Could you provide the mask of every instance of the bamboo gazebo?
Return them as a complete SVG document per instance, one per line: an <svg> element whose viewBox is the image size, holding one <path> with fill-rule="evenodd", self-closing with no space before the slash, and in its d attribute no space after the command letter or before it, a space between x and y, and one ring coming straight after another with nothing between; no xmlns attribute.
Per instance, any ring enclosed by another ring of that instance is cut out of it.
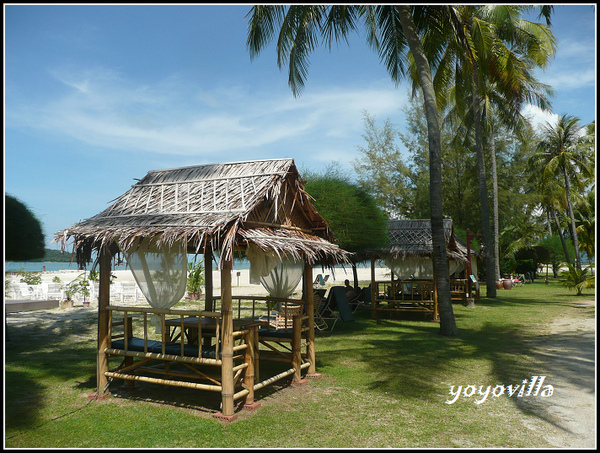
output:
<svg viewBox="0 0 600 453"><path fill-rule="evenodd" d="M433 247L431 228L431 221L427 219L388 220L388 234L389 244L386 248L378 250L372 254L371 299L373 317L379 321L382 313L407 312L422 312L431 314L434 321L439 321L436 287L434 278L432 261ZM450 276L459 274L467 262L467 248L455 234L452 219L444 219L444 231ZM466 278L450 278L452 299L466 301L469 287ZM391 280L375 281L374 262L382 259L391 271Z"/></svg>
<svg viewBox="0 0 600 453"><path fill-rule="evenodd" d="M64 248L72 241L78 265L83 266L95 259L99 262L100 288L98 316L97 387L95 397L107 396L110 382L119 378L128 383L149 382L221 393L221 411L213 415L224 420L230 420L236 417L234 402L241 401L247 409L257 407L253 392L283 377L292 376L292 382L300 382L303 376L316 376L312 266L317 264L328 266L347 261L347 253L332 243L334 236L311 202L292 158L206 165L151 171L101 213L56 234L55 240ZM231 279L234 253L244 251L263 277L279 262L292 260L303 265L302 299L283 297L232 297ZM148 298L158 302L149 307L110 305L110 278L112 258L123 254ZM181 282L185 277L187 253L204 255L206 274L206 305L195 310L170 308L181 298ZM259 363L269 359L278 361L289 367L271 376L259 376ZM213 295L212 260L217 261L221 276L220 295ZM113 357L122 361L115 369L108 363ZM283 329L273 329L275 325L284 317ZM279 307L276 316L271 309L274 303ZM154 334L149 328L149 321L154 322Z"/></svg>

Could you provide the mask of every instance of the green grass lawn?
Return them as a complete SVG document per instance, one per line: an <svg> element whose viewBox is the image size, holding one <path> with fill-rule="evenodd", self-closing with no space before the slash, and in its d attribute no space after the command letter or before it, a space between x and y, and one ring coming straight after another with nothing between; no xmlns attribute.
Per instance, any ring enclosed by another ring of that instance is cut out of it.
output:
<svg viewBox="0 0 600 453"><path fill-rule="evenodd" d="M552 280L549 285L539 282L499 292L495 300L485 298L473 308L453 305L460 335L450 338L439 336L439 325L421 318L384 320L378 326L367 311L355 312L356 322L337 322L334 332L317 335L317 371L324 375L298 387L289 386L284 379L256 393L262 405L257 411L240 411L237 421L227 424L210 417L218 406L219 395L200 391L142 384L139 389L128 394L119 389L120 381L111 385L112 398L90 402L87 396L95 391L96 314L81 308L81 318L69 319L58 314L53 322L43 326L35 322L17 325L8 323L9 340L5 345L5 446L11 448L222 448L315 447L347 448L390 447L549 447L536 427L544 425L547 414L538 414L511 397L488 398L483 404L474 404L474 398L460 398L453 404L446 404L451 386L515 384L540 372L531 350L531 340L547 333L550 321L561 316L594 316L593 308L581 309L572 303L577 297ZM589 290L583 297L595 297Z"/></svg>

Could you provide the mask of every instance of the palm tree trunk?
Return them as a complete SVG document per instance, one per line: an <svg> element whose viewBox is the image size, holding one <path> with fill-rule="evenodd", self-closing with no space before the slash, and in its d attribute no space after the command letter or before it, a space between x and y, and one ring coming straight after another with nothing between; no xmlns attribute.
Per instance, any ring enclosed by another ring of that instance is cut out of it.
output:
<svg viewBox="0 0 600 453"><path fill-rule="evenodd" d="M497 170L495 148L494 130L492 125L490 125L490 134L489 138L490 144L491 172L492 176L493 204L493 233L494 255L494 276L495 280L500 280L499 247L499 219L498 196L498 189Z"/></svg>
<svg viewBox="0 0 600 453"><path fill-rule="evenodd" d="M570 186L570 182L567 171L566 166L564 166L563 169L564 173L567 202L571 224L572 234L575 251L575 256L576 266L578 270L582 270L580 253L578 244L578 240L575 221L571 199Z"/></svg>
<svg viewBox="0 0 600 453"><path fill-rule="evenodd" d="M482 226L485 249L486 279L487 297L496 298L496 279L494 273L495 265L494 254L492 246L488 199L484 157L483 150L482 130L481 121L479 110L478 69L477 63L473 62L473 77L472 96L477 159L480 202L480 208L482 220Z"/></svg>
<svg viewBox="0 0 600 453"><path fill-rule="evenodd" d="M359 290L358 276L357 269L357 265L356 261L352 260L351 260L353 275L354 284L354 288L355 290Z"/></svg>
<svg viewBox="0 0 600 453"><path fill-rule="evenodd" d="M440 322L440 334L447 336L453 336L458 335L451 300L448 265L446 251L446 245L443 224L442 199L441 141L436 100L431 71L414 23L409 5L396 6L403 31L414 59L423 93L428 130L430 165L430 205L433 252L433 267L436 284Z"/></svg>
<svg viewBox="0 0 600 453"><path fill-rule="evenodd" d="M571 264L570 258L568 252L566 244L560 224L559 220L557 216L556 211L553 207L552 210L552 214L554 218L555 222L557 226L558 234L560 239L567 264Z"/></svg>

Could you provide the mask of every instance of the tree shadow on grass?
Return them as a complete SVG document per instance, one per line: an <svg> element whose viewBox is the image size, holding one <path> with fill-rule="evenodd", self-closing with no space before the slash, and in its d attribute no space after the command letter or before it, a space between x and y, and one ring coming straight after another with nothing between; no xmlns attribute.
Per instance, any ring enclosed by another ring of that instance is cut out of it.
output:
<svg viewBox="0 0 600 453"><path fill-rule="evenodd" d="M6 392L5 397L5 429L8 431L17 431L27 429L37 425L41 423L39 407L43 405L43 387L33 379L23 372L5 370L4 376Z"/></svg>
<svg viewBox="0 0 600 453"><path fill-rule="evenodd" d="M344 326L344 334L360 338L360 344L342 351L348 361L360 362L367 370L370 381L366 386L371 390L420 402L438 399L442 404L449 396L448 392L451 385L498 385L520 385L524 379L530 380L534 376L548 375L547 384L551 384L551 376L567 379L584 391L594 391L594 370L595 366L594 333L570 332L543 335L543 339L550 344L570 344L559 351L544 352L539 349L539 338L520 326L508 321L483 320L467 309L462 309L456 316L460 334L456 337L444 337L439 334L439 325L427 322L403 320L386 320L379 325L364 316L356 324ZM513 403L524 414L532 415L560 429L564 429L544 407L538 406L533 413L527 398L511 397ZM530 299L517 297L509 299L501 298L481 304L480 308L488 307L491 319L499 313L492 310L497 307L518 309L519 305L532 303ZM489 380L491 375L492 382L470 382L469 376L483 376ZM542 307L553 305L565 306L565 300L537 303ZM468 368L475 366L486 367L482 375L475 369L471 375ZM577 367L584 375L573 379L573 366ZM460 375L466 382L447 382ZM327 354L329 360L338 360L331 354ZM574 342L573 335L578 335Z"/></svg>
<svg viewBox="0 0 600 453"><path fill-rule="evenodd" d="M8 337L5 344L5 425L7 429L21 430L33 428L41 422L47 401L48 383L74 381L74 388L94 388L89 384L95 385L95 360L96 354L95 341L91 340L96 327L92 320L94 314L71 318L60 312L32 312L7 315L6 332ZM14 322L20 314L24 322Z"/></svg>

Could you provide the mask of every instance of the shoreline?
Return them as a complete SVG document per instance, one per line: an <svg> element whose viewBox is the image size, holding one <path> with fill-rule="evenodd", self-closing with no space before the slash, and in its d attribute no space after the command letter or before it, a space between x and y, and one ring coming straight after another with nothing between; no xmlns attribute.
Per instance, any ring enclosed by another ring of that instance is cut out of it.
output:
<svg viewBox="0 0 600 453"><path fill-rule="evenodd" d="M250 273L249 269L233 269L231 278L232 288L232 295L237 296L243 295L256 296L264 296L268 295L266 290L261 284L249 284L249 277ZM330 269L324 272L320 266L313 268L313 277L315 280L320 273L324 277L330 275L325 287L326 288L333 286L343 286L346 279L348 279L352 285L353 279L352 267L336 269L332 273ZM68 284L84 272L90 271L68 270L62 270L41 272L42 284L51 283L54 277L58 277L63 285ZM111 274L116 277L114 282L121 283L135 283L135 279L132 272L128 269L126 270L113 270ZM368 286L371 279L371 268L359 267L357 270L359 286ZM220 292L221 282L221 273L217 270L213 270L213 293L216 297ZM376 268L376 279L379 280L389 277L390 270L386 268ZM19 283L19 278L15 272L14 274L6 274L6 278L11 284L15 283ZM301 291L302 287L302 282L301 280L295 291Z"/></svg>

